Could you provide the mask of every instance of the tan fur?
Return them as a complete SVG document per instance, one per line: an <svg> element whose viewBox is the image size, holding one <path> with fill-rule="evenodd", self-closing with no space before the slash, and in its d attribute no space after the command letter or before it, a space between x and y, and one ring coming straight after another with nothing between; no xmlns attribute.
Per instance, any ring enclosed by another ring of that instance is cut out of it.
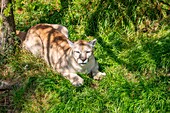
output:
<svg viewBox="0 0 170 113"><path fill-rule="evenodd" d="M19 37L21 41L24 41L26 36L26 32L18 31L17 29L16 33L16 37L17 35Z"/></svg>
<svg viewBox="0 0 170 113"><path fill-rule="evenodd" d="M39 24L35 26L34 26L28 30L26 37L23 43L23 47L26 49L30 51L36 56L42 57L52 68L62 75L71 82L74 86L79 86L83 84L83 80L79 75L78 77L77 73L90 73L93 75L94 79L99 79L107 74L103 73L102 73L98 71L98 64L95 59L93 53L93 47L95 44L96 40L95 40L88 42L83 40L79 40L74 43L69 40L68 37L68 30L64 26L52 24Z"/></svg>

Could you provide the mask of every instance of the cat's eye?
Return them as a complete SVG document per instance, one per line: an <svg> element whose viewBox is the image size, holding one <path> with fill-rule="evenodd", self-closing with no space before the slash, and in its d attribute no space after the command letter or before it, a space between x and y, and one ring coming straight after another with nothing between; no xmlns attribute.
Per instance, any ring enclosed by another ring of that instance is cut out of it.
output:
<svg viewBox="0 0 170 113"><path fill-rule="evenodd" d="M91 53L91 51L86 51L86 53Z"/></svg>
<svg viewBox="0 0 170 113"><path fill-rule="evenodd" d="M78 51L73 51L76 53L81 53Z"/></svg>

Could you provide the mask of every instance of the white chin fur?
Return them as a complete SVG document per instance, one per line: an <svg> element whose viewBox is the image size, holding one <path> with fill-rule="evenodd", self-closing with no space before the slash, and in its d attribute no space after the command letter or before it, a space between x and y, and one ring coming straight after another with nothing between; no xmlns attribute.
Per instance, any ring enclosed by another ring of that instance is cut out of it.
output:
<svg viewBox="0 0 170 113"><path fill-rule="evenodd" d="M78 64L83 67L84 66L87 64Z"/></svg>

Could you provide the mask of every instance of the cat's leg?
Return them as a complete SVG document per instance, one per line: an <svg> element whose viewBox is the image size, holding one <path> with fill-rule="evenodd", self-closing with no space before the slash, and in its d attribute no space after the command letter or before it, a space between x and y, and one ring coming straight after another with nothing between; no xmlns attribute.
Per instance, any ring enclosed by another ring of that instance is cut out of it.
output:
<svg viewBox="0 0 170 113"><path fill-rule="evenodd" d="M98 68L98 63L96 61L96 64L92 70L91 73L93 77L93 79L97 80L101 80L105 75L106 77L106 73L105 72L101 72L98 70L99 66Z"/></svg>
<svg viewBox="0 0 170 113"><path fill-rule="evenodd" d="M93 79L97 80L101 80L105 75L106 77L106 73L105 72L101 72L100 71L93 73Z"/></svg>
<svg viewBox="0 0 170 113"><path fill-rule="evenodd" d="M63 73L62 75L72 83L72 85L76 86L80 86L83 85L84 81L81 77L74 73Z"/></svg>
<svg viewBox="0 0 170 113"><path fill-rule="evenodd" d="M42 43L43 43L40 39L40 37L35 34L29 34L24 41L22 45L23 48L29 51L34 54L34 55L38 57L42 57L43 52L42 47L43 49L42 45L43 47Z"/></svg>

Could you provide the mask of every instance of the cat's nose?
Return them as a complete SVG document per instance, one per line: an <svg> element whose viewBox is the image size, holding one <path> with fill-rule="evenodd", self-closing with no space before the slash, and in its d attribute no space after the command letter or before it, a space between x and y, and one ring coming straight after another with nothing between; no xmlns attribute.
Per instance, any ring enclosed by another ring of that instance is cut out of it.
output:
<svg viewBox="0 0 170 113"><path fill-rule="evenodd" d="M83 62L87 59L85 57L81 57L81 59Z"/></svg>
<svg viewBox="0 0 170 113"><path fill-rule="evenodd" d="M81 55L80 54L80 59L84 62L86 59L87 58L83 56Z"/></svg>

